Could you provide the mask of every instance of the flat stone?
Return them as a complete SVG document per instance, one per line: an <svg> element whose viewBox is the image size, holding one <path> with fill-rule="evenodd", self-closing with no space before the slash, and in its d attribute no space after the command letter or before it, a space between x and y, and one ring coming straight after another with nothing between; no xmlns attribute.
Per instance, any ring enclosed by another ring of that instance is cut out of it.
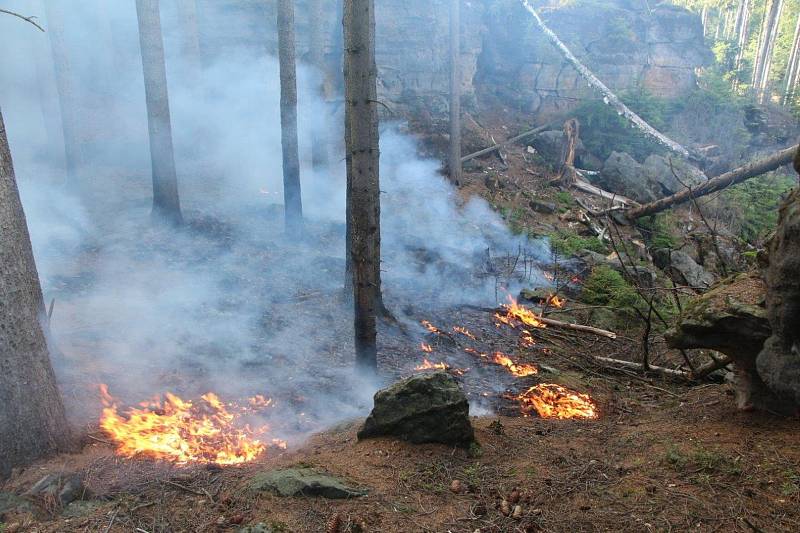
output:
<svg viewBox="0 0 800 533"><path fill-rule="evenodd" d="M282 496L319 496L330 499L345 499L363 496L367 493L365 490L352 487L342 480L329 474L306 467L299 467L269 471L258 474L250 481L249 488L254 491L270 491Z"/></svg>
<svg viewBox="0 0 800 533"><path fill-rule="evenodd" d="M22 511L32 511L32 506L30 502L10 492L0 492L0 516L8 512L17 510Z"/></svg>
<svg viewBox="0 0 800 533"><path fill-rule="evenodd" d="M469 419L469 404L456 379L445 372L435 372L410 377L376 393L374 399L374 407L358 435L359 439L381 436L394 436L413 443L439 443L467 447L474 442L474 432Z"/></svg>
<svg viewBox="0 0 800 533"><path fill-rule="evenodd" d="M69 503L61 513L63 517L70 518L78 518L90 515L98 509L103 506L105 502L99 501L85 501L77 500Z"/></svg>

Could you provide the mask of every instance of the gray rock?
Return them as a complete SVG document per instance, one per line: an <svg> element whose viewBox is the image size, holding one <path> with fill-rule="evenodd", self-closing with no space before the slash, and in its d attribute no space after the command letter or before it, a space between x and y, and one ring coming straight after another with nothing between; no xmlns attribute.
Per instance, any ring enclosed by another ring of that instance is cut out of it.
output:
<svg viewBox="0 0 800 533"><path fill-rule="evenodd" d="M555 203L535 200L531 200L529 203L530 208L534 211L539 213L546 214L552 214L557 211L557 207Z"/></svg>
<svg viewBox="0 0 800 533"><path fill-rule="evenodd" d="M105 502L99 501L85 501L77 500L69 503L61 513L63 517L70 518L80 518L91 514L104 505Z"/></svg>
<svg viewBox="0 0 800 533"><path fill-rule="evenodd" d="M688 186L693 187L705 181L705 177L700 170L681 159L675 158L668 159L659 155L650 155L645 160L642 166L647 179L660 187L659 196L665 196L674 194L683 190Z"/></svg>
<svg viewBox="0 0 800 533"><path fill-rule="evenodd" d="M261 473L252 478L249 484L250 489L254 491L270 491L282 496L319 496L330 499L342 499L358 497L365 495L366 491L352 487L337 477L306 467L298 467L271 471Z"/></svg>
<svg viewBox="0 0 800 533"><path fill-rule="evenodd" d="M449 374L442 372L412 376L376 393L374 399L374 407L358 435L359 439L381 436L395 436L413 443L440 443L468 447L474 440L474 432L469 419L469 404L457 381Z"/></svg>
<svg viewBox="0 0 800 533"><path fill-rule="evenodd" d="M593 183L607 191L625 196L642 203L651 202L658 198L660 192L660 186L647 176L643 166L627 153L613 151L604 164L601 172L592 178Z"/></svg>
<svg viewBox="0 0 800 533"><path fill-rule="evenodd" d="M243 527L238 529L236 533L277 533L277 530L270 526L262 522L252 525Z"/></svg>
<svg viewBox="0 0 800 533"><path fill-rule="evenodd" d="M701 266L686 252L679 250L671 250L663 248L653 251L653 258L656 265L670 275L676 282L685 284L691 287L700 288L708 288L715 283L715 276L707 271Z"/></svg>
<svg viewBox="0 0 800 533"><path fill-rule="evenodd" d="M562 152L565 139L563 131L559 130L548 130L540 133L530 141L533 146L542 158L549 163L554 164L560 164L562 161ZM585 153L585 149L583 144L579 139L576 148L576 157Z"/></svg>
<svg viewBox="0 0 800 533"><path fill-rule="evenodd" d="M56 474L48 474L35 483L24 495L31 497L51 496L58 499L62 506L77 500L83 499L89 496L89 492L83 483L82 478L79 474L60 473Z"/></svg>
<svg viewBox="0 0 800 533"><path fill-rule="evenodd" d="M0 517L5 513L13 511L32 511L32 506L30 502L12 493L0 491Z"/></svg>

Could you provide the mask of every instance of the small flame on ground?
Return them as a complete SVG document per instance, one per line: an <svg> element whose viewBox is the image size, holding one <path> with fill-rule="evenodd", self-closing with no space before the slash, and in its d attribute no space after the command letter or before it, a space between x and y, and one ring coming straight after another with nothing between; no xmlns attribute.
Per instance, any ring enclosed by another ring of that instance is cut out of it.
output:
<svg viewBox="0 0 800 533"><path fill-rule="evenodd" d="M517 377L525 377L537 374L538 370L534 365L519 363L514 361L507 355L499 351L497 351L492 354L492 361L497 364L504 367L512 374Z"/></svg>
<svg viewBox="0 0 800 533"><path fill-rule="evenodd" d="M547 304L548 305L558 309L562 309L566 301L565 299L561 298L557 294L552 294L548 297Z"/></svg>
<svg viewBox="0 0 800 533"><path fill-rule="evenodd" d="M519 341L519 345L524 348L529 348L533 347L536 343L530 331L526 330L522 330L520 334Z"/></svg>
<svg viewBox="0 0 800 533"><path fill-rule="evenodd" d="M186 401L175 395L167 393L163 402L157 399L146 404L141 408L130 408L123 416L119 412L116 402L108 392L107 386L101 384L101 391L104 407L99 426L115 441L117 454L127 457L141 456L183 464L194 462L227 465L244 463L257 458L268 446L254 435L268 432L269 428L265 426L257 430L237 424L240 414L232 412L227 408L236 409L234 405L227 406L212 392L195 401ZM262 396L256 396L248 400L251 406L261 408L269 406L273 401ZM271 445L286 449L286 442L278 439L272 439Z"/></svg>
<svg viewBox="0 0 800 533"><path fill-rule="evenodd" d="M516 397L520 404L522 413L528 417L533 410L542 418L569 419L594 419L598 417L597 408L594 402L589 395L574 392L556 384L541 384L530 388L525 392Z"/></svg>
<svg viewBox="0 0 800 533"><path fill-rule="evenodd" d="M424 342L422 342L420 348L421 346L422 351L423 351L427 353L431 353L434 351L431 345Z"/></svg>
<svg viewBox="0 0 800 533"><path fill-rule="evenodd" d="M422 363L414 368L415 371L436 370L446 370L449 368L448 365L442 362L438 363L433 363L426 358L425 358Z"/></svg>
<svg viewBox="0 0 800 533"><path fill-rule="evenodd" d="M470 331L463 327L459 326L454 326L453 329L454 332L459 333L473 340L477 340L474 334L473 335Z"/></svg>
<svg viewBox="0 0 800 533"><path fill-rule="evenodd" d="M520 306L514 298L509 295L508 297L509 303L502 306L506 314L496 313L493 315L500 323L505 324L513 328L517 328L517 322L530 327L541 328L546 327L532 311L523 306ZM499 327L500 324L495 324Z"/></svg>
<svg viewBox="0 0 800 533"><path fill-rule="evenodd" d="M442 333L440 329L435 326L430 322L426 320L422 320L421 323L429 332L436 334L440 334Z"/></svg>

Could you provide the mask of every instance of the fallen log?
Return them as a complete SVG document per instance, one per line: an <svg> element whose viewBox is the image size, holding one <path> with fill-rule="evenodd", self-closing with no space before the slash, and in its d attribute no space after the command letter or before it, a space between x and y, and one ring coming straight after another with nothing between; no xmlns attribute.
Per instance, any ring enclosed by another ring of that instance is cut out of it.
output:
<svg viewBox="0 0 800 533"><path fill-rule="evenodd" d="M462 164L478 157L494 152L523 139L544 131L552 126L552 122L527 131L500 143L465 156L461 158Z"/></svg>
<svg viewBox="0 0 800 533"><path fill-rule="evenodd" d="M672 207L712 193L761 175L791 163L800 145L796 145L780 151L770 156L750 162L743 166L723 174L698 186L629 210L624 213L629 220L635 220L642 217L652 215Z"/></svg>
<svg viewBox="0 0 800 533"><path fill-rule="evenodd" d="M528 0L521 0L524 7L534 18L538 26L554 46L588 83L603 95L605 103L611 106L643 132L671 150L688 159L701 159L673 140L663 134L650 125L630 109L584 65L579 61L559 38L545 23Z"/></svg>

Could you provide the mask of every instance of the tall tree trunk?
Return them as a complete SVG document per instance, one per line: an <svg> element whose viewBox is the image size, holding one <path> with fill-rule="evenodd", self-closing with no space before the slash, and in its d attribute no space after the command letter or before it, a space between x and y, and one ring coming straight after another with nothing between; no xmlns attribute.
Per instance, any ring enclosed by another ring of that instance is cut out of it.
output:
<svg viewBox="0 0 800 533"><path fill-rule="evenodd" d="M182 219L175 166L163 41L162 35L158 0L136 0L139 34L147 107L153 183L153 216L177 224L182 224Z"/></svg>
<svg viewBox="0 0 800 533"><path fill-rule="evenodd" d="M798 16L795 28L792 46L785 76L785 87L783 101L784 106L788 104L793 100L797 77L798 61L800 54L800 13Z"/></svg>
<svg viewBox="0 0 800 533"><path fill-rule="evenodd" d="M460 42L461 38L460 19L460 0L451 0L450 5L450 131L449 169L451 181L456 184L460 183L462 167L461 157L461 71Z"/></svg>
<svg viewBox="0 0 800 533"><path fill-rule="evenodd" d="M380 244L379 143L377 101L377 71L375 59L375 23L374 0L344 0L345 62L345 98L347 110L346 156L349 160L348 177L348 222L351 226L349 253L352 257L356 364L361 371L371 373L377 369L376 314L381 307Z"/></svg>
<svg viewBox="0 0 800 533"><path fill-rule="evenodd" d="M189 75L196 78L192 81L199 82L202 68L201 61L201 52L197 8L197 0L178 0L177 4L179 17L181 22L180 26L181 52L183 58L187 65L189 71Z"/></svg>
<svg viewBox="0 0 800 533"><path fill-rule="evenodd" d="M758 100L763 103L766 99L774 47L777 37L780 17L783 5L783 0L772 0L765 14L760 37L759 44L753 75L753 89Z"/></svg>
<svg viewBox="0 0 800 533"><path fill-rule="evenodd" d="M738 73L741 67L744 54L747 43L750 37L750 33L749 29L751 12L748 4L748 0L741 0L740 7L740 15L737 15L737 27L736 31L737 37L737 51L734 62L734 71Z"/></svg>
<svg viewBox="0 0 800 533"><path fill-rule="evenodd" d="M281 97L280 102L284 196L286 232L296 236L301 232L303 223L298 146L297 121L297 90L295 53L294 0L279 0L277 12Z"/></svg>
<svg viewBox="0 0 800 533"><path fill-rule="evenodd" d="M707 34L707 28L709 15L708 12L708 6L704 5L701 11L701 23L703 30L703 35L706 36Z"/></svg>
<svg viewBox="0 0 800 533"><path fill-rule="evenodd" d="M329 71L325 59L323 22L324 18L324 5L327 0L310 0L309 7L309 38L310 63L315 67L319 82L316 96L322 99L324 104L327 105L327 95L329 83L327 79ZM312 167L316 170L325 169L328 165L328 140L325 135L327 131L327 109L323 108L315 120L314 126L311 130Z"/></svg>
<svg viewBox="0 0 800 533"><path fill-rule="evenodd" d="M63 6L59 3L45 0L44 5L46 9L47 26L55 74L63 137L66 168L66 181L75 184L82 161L81 147L77 122L77 105L69 57L64 36Z"/></svg>
<svg viewBox="0 0 800 533"><path fill-rule="evenodd" d="M71 439L61 398L57 386L41 321L45 319L44 304L24 213L19 196L7 136L0 109L0 303L0 410L0 478L6 477L13 467L25 464L39 457L68 447Z"/></svg>

